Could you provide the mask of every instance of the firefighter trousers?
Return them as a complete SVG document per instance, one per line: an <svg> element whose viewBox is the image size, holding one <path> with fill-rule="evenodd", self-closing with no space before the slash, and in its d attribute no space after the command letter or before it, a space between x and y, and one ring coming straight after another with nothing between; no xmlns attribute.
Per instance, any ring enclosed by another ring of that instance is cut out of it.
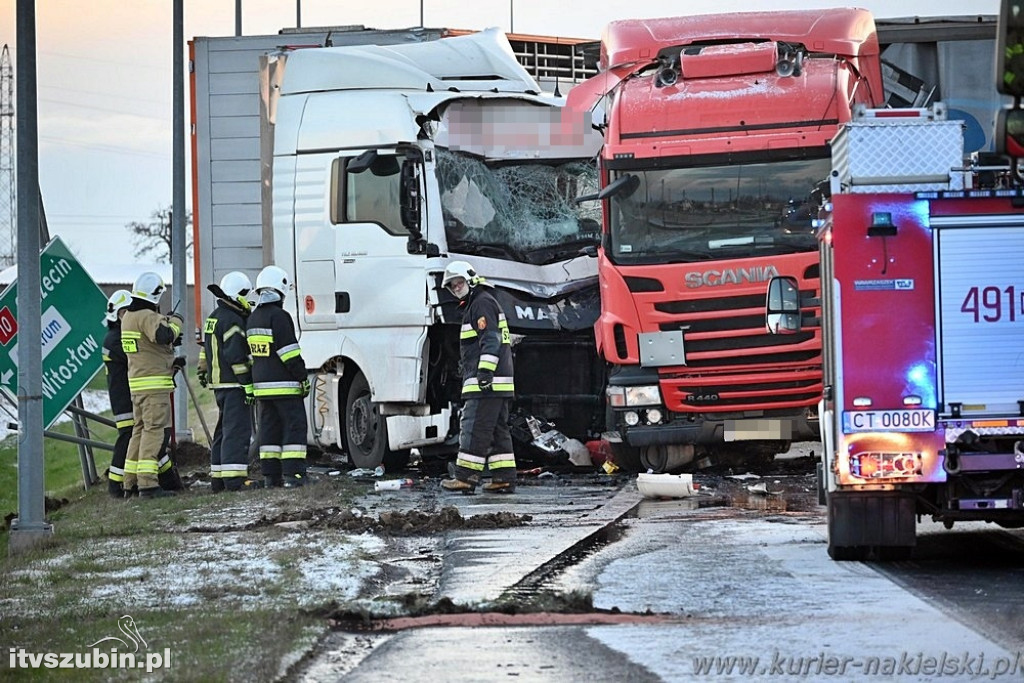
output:
<svg viewBox="0 0 1024 683"><path fill-rule="evenodd" d="M273 485L278 485L284 480L304 480L306 475L306 434L307 430L305 406L302 398L298 396L269 399L258 399L258 421L259 451L262 475Z"/></svg>
<svg viewBox="0 0 1024 683"><path fill-rule="evenodd" d="M510 398L490 396L465 400L461 416L459 452L456 459L455 475L457 479L476 483L485 469L489 469L494 482L516 482L516 466L508 421Z"/></svg>
<svg viewBox="0 0 1024 683"><path fill-rule="evenodd" d="M125 464L124 489L129 490L136 486L141 490L158 487L162 459L167 458L167 470L173 464L165 453L171 416L170 394L162 392L136 394L132 395L133 413L135 422L128 447Z"/></svg>
<svg viewBox="0 0 1024 683"><path fill-rule="evenodd" d="M114 444L113 453L108 473L108 489L111 494L120 497L123 490L123 483L125 476L125 465L128 448L133 430L133 425L129 425L118 428L116 440Z"/></svg>
<svg viewBox="0 0 1024 683"><path fill-rule="evenodd" d="M214 393L219 412L211 446L211 478L213 490L240 490L248 475L249 450L252 433L250 406L245 403L245 393L242 387L215 389Z"/></svg>

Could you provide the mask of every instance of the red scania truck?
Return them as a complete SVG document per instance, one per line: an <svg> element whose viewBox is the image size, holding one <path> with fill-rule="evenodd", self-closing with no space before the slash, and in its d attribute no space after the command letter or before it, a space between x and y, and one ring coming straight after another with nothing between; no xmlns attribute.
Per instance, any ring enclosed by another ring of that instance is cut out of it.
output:
<svg viewBox="0 0 1024 683"><path fill-rule="evenodd" d="M600 159L602 190L592 198L606 199L602 242L597 254L602 313L595 327L598 350L608 365L608 434L617 462L627 469L667 470L768 457L788 449L790 441L817 437L816 406L822 391L820 330L809 321L795 335L769 335L764 327L765 282L776 276L792 276L804 301L814 304L820 297L817 243L811 223L825 197L831 164L829 143L858 102L874 107L884 102L878 43L872 14L858 8L748 13L617 21L608 25L601 40L600 74L569 92L569 104L583 109L600 99L605 142Z"/></svg>

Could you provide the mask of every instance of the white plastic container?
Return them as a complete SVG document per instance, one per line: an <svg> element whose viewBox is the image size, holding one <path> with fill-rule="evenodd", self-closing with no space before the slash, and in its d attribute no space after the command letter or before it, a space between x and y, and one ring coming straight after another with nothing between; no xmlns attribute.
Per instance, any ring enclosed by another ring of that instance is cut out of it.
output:
<svg viewBox="0 0 1024 683"><path fill-rule="evenodd" d="M680 474L676 475L666 474L640 473L637 478L637 486L640 493L646 498L682 498L696 495L693 485L692 474Z"/></svg>

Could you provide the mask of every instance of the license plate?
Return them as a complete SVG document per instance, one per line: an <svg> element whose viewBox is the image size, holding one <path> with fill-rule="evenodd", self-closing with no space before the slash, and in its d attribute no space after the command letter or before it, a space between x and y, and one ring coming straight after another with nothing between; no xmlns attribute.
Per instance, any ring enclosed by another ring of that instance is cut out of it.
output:
<svg viewBox="0 0 1024 683"><path fill-rule="evenodd" d="M843 413L843 429L845 433L864 432L929 432L935 430L935 411L927 409L909 409L901 410L853 411Z"/></svg>
<svg viewBox="0 0 1024 683"><path fill-rule="evenodd" d="M788 421L783 421L775 419L747 419L745 420L725 420L724 435L724 441L765 440L788 440L792 438L792 424Z"/></svg>

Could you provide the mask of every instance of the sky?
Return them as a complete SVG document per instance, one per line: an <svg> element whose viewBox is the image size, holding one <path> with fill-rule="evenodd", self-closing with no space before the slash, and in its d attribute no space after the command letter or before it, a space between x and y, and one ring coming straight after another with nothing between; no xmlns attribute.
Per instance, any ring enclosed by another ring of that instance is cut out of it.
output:
<svg viewBox="0 0 1024 683"><path fill-rule="evenodd" d="M136 261L127 223L148 220L153 211L172 204L172 64L172 0L44 0L36 3L36 45L40 187L51 235L59 235L88 270L109 263L123 264ZM750 3L733 0L649 0L641 5L617 0L588 0L584 3L555 3L550 0L377 0L370 2L327 0L242 0L242 34L271 34L295 24L300 5L302 27L357 25L383 29L419 26L427 27L478 30L494 26L519 33L599 40L603 27L612 20L752 10ZM802 9L854 5L871 10L878 17L933 16L998 13L999 0L879 0L846 3L839 0L761 0L756 9ZM185 40L198 36L234 36L236 0L183 0ZM0 46L7 43L16 69L15 0L0 0ZM190 175L186 181L186 206L191 208ZM0 249L11 242L7 233L0 234ZM187 174L191 174L188 143L186 139ZM1 216L0 228L7 225L9 217Z"/></svg>

